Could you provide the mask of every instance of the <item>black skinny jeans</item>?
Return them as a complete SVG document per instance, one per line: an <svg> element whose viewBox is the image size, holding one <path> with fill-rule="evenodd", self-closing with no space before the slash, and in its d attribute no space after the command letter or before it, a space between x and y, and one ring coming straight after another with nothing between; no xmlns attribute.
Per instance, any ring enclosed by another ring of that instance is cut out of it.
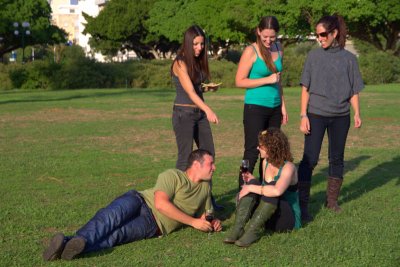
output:
<svg viewBox="0 0 400 267"><path fill-rule="evenodd" d="M185 171L188 163L188 158L193 149L193 140L199 149L204 149L210 152L215 157L215 152L213 138L210 125L206 115L203 111L198 108L178 106L174 106L173 110L172 121L173 127L175 134L178 151L178 158L176 164L176 168Z"/></svg>
<svg viewBox="0 0 400 267"><path fill-rule="evenodd" d="M332 177L343 179L344 165L344 151L347 137L350 125L350 115L334 117L327 117L310 114L308 114L311 130L309 135L305 135L304 150L303 157L300 163L298 171L298 178L300 182L311 182L312 173L318 162L325 131L327 131L328 135L329 176Z"/></svg>
<svg viewBox="0 0 400 267"><path fill-rule="evenodd" d="M253 173L254 168L257 162L259 152L257 148L258 144L258 134L262 131L271 127L279 128L281 127L282 115L281 106L273 108L269 108L257 105L249 104L244 105L243 117L244 133L245 140L244 147L245 147L243 159L249 159L249 172ZM239 191L243 184L243 180L241 175L239 172Z"/></svg>

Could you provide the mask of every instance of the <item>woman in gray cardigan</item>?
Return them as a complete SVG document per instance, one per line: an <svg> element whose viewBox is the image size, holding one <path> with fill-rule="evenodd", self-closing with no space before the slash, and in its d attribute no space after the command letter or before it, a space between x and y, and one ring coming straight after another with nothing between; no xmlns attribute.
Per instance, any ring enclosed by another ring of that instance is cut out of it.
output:
<svg viewBox="0 0 400 267"><path fill-rule="evenodd" d="M359 93L364 87L356 57L351 53L344 49L347 34L345 22L341 16L334 15L321 18L316 25L316 35L321 47L313 50L309 53L303 69L301 80L302 90L301 96L300 131L305 134L304 150L303 157L298 170L300 204L302 215L302 220L305 224L313 219L308 210L312 172L318 161L323 139L326 131L328 133L329 147L329 166L328 181L325 206L336 212L340 211L337 201L343 180L344 156L345 145L350 125L350 105L354 112L354 128L360 128L362 123L360 115L359 98Z"/></svg>

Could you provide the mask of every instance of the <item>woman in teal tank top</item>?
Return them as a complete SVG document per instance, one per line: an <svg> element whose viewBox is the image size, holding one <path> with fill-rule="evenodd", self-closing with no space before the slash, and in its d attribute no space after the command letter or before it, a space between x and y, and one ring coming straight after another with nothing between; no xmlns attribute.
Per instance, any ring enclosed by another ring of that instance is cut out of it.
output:
<svg viewBox="0 0 400 267"><path fill-rule="evenodd" d="M270 128L258 134L258 147L261 156L264 160L262 165L263 169L262 173L261 182L248 172L242 174L245 184L239 194L239 202L237 206L234 226L230 230L223 241L228 244L233 243L241 247L245 247L249 246L260 238L263 234L266 227L271 230L281 232L301 228L301 218L297 188L298 181L296 168L292 161L293 160L288 139L284 133L278 128Z"/></svg>
<svg viewBox="0 0 400 267"><path fill-rule="evenodd" d="M257 161L259 153L257 149L258 142L257 137L259 132L268 128L273 127L280 128L281 124L286 124L288 120L280 79L281 73L283 69L282 62L283 53L281 45L276 42L279 29L279 24L277 19L272 16L262 17L256 31L257 41L245 48L241 57L236 75L235 81L237 87L246 89L243 114L244 134L244 149L243 159L249 159L249 171L253 173L254 167ZM244 181L239 173L239 190Z"/></svg>

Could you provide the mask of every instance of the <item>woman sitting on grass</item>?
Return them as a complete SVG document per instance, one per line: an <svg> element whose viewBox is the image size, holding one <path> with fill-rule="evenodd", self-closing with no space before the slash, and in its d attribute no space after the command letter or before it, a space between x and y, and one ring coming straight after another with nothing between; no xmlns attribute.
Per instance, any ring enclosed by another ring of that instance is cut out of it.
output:
<svg viewBox="0 0 400 267"><path fill-rule="evenodd" d="M297 171L293 161L289 143L285 134L279 128L270 128L260 133L258 137L259 146L258 147L262 160L262 183L249 172L243 173L242 176L245 182L239 194L239 202L236 211L235 223L228 233L224 241L225 243L234 244L241 247L245 247L249 246L260 238L265 230L265 225L269 229L280 232L301 228L301 219L297 187ZM252 212L257 204L257 207L252 215Z"/></svg>

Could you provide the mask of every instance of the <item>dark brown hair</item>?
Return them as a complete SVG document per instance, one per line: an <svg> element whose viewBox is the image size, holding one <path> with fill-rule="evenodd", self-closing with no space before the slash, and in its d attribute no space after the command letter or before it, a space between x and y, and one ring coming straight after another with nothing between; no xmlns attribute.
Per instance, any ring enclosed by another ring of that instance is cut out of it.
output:
<svg viewBox="0 0 400 267"><path fill-rule="evenodd" d="M208 63L208 52L206 38L203 30L197 25L193 25L186 30L184 34L183 42L171 67L171 74L175 60L179 65L179 61L182 61L186 64L188 72L190 78L193 83L198 83L210 78L209 68ZM199 56L195 58L193 47L193 41L197 36L202 36L204 39L204 48ZM202 77L198 77L201 72Z"/></svg>
<svg viewBox="0 0 400 267"><path fill-rule="evenodd" d="M261 132L260 132L258 137L259 145L265 148L267 152L268 156L268 162L276 167L279 167L283 165L285 161L293 162L293 158L290 149L290 145L287 136L278 128L270 128L266 130Z"/></svg>
<svg viewBox="0 0 400 267"><path fill-rule="evenodd" d="M256 42L260 51L261 55L261 56L265 62L268 68L271 72L276 73L277 71L276 67L272 59L271 53L270 53L269 49L265 47L262 43L261 38L258 34L256 34L257 38ZM273 29L277 34L279 31L279 23L276 17L272 16L266 16L261 19L257 28L259 32L260 32L266 29Z"/></svg>
<svg viewBox="0 0 400 267"><path fill-rule="evenodd" d="M195 161L197 161L201 164L205 163L204 162L204 156L207 155L214 157L213 156L208 150L201 149L197 149L193 151L192 151L189 156L188 161L188 165L187 169L188 169L192 166Z"/></svg>
<svg viewBox="0 0 400 267"><path fill-rule="evenodd" d="M336 39L338 43L341 48L344 48L345 46L347 31L346 25L344 20L342 16L335 14L336 15L322 17L316 24L317 25L321 24L329 34L330 33L332 32L336 29L338 32Z"/></svg>

